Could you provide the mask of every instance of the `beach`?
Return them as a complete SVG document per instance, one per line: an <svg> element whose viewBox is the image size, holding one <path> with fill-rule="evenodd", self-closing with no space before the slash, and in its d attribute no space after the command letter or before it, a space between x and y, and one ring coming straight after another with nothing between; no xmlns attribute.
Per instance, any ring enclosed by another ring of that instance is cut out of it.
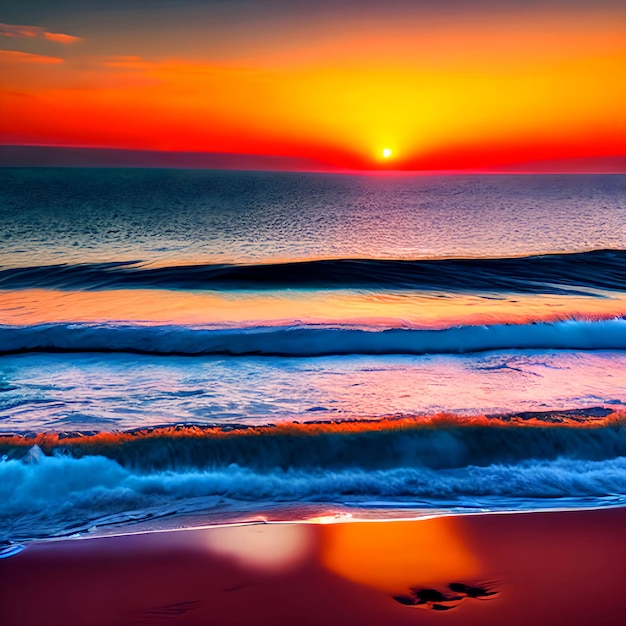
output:
<svg viewBox="0 0 626 626"><path fill-rule="evenodd" d="M5 625L217 624L293 625L338 624L373 625L384 624L545 625L568 624L605 626L622 624L626 601L623 593L626 507L601 510L483 514L401 521L323 523L323 519L308 524L260 524L33 543L13 558L0 560L0 621Z"/></svg>
<svg viewBox="0 0 626 626"><path fill-rule="evenodd" d="M617 626L626 622L626 91L626 2L439 0L282 0L72 1L5 0L0 21L0 626Z"/></svg>
<svg viewBox="0 0 626 626"><path fill-rule="evenodd" d="M122 626L127 624L382 625L426 624L604 626L623 622L626 500L626 235L623 217L626 177L617 175L390 175L120 169L6 168L0 190L0 442L0 626Z"/></svg>

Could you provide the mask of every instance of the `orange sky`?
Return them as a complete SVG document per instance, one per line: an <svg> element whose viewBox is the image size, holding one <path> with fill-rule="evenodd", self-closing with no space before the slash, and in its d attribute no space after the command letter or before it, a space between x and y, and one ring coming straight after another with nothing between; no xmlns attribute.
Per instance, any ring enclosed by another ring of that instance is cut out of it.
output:
<svg viewBox="0 0 626 626"><path fill-rule="evenodd" d="M4 24L0 29L0 144L64 145L281 155L315 158L338 167L444 169L491 166L542 159L626 154L626 11L617 8L527 11L483 12L469 19L467 13L418 12L420 1L414 11L367 14L356 20L354 13L287 15L257 13L244 19L232 14L217 23L179 14L168 27L164 15L144 24L134 12L122 25L111 18L100 27L83 14L62 16L34 26ZM390 159L381 158L384 147L392 150Z"/></svg>

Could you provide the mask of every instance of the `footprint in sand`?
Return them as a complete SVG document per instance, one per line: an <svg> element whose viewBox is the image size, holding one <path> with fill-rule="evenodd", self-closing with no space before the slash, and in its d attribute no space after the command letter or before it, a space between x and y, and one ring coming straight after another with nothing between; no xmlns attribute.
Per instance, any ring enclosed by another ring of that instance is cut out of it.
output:
<svg viewBox="0 0 626 626"><path fill-rule="evenodd" d="M451 582L445 592L432 588L427 588L411 587L408 594L392 596L394 600L403 605L440 611L446 611L455 608L463 601L467 599L486 599L497 595L499 592L493 588L495 583L488 583L481 585L471 585L460 582Z"/></svg>
<svg viewBox="0 0 626 626"><path fill-rule="evenodd" d="M491 597L500 593L494 589L495 583L488 583L482 586L471 586L464 583L457 582L449 583L449 589L454 592L468 598L481 599Z"/></svg>

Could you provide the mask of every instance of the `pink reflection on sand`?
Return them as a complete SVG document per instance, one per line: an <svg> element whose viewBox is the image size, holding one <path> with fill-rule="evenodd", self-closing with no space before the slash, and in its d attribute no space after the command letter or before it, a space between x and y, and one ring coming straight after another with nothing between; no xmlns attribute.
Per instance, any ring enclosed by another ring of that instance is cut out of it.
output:
<svg viewBox="0 0 626 626"><path fill-rule="evenodd" d="M233 526L216 528L205 535L205 544L212 553L232 558L241 566L253 569L274 572L287 571L294 568L309 556L313 548L314 535L311 527L303 524L261 524L263 525Z"/></svg>

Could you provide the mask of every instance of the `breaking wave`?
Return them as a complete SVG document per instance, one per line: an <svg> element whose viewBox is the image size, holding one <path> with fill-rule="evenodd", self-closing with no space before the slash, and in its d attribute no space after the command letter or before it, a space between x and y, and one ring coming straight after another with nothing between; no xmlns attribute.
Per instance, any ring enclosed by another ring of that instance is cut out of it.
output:
<svg viewBox="0 0 626 626"><path fill-rule="evenodd" d="M144 325L79 323L71 324L55 323L27 326L0 326L0 354L41 351L60 352L123 352L162 355L242 355L313 356L351 354L458 354L494 350L527 349L568 349L573 350L626 349L626 319L620 317L607 320L570 320L524 324L498 324L478 326L463 326L434 330L411 328L395 328L383 329L350 326L310 325L240 327L150 326Z"/></svg>
<svg viewBox="0 0 626 626"><path fill-rule="evenodd" d="M493 416L464 416L441 414L425 417L391 417L380 420L292 423L261 426L217 426L177 425L112 432L21 433L0 435L0 530L0 541L14 541L87 532L92 527L114 526L187 515L201 516L204 521L224 523L228 519L244 519L285 507L311 507L321 514L333 507L412 511L435 510L522 510L542 508L605 506L626 503L626 414L599 409Z"/></svg>
<svg viewBox="0 0 626 626"><path fill-rule="evenodd" d="M78 458L97 455L114 460L122 466L144 471L211 469L233 465L259 470L305 468L341 469L355 466L367 471L395 467L424 467L438 470L503 463L512 464L531 459L556 459L562 457L584 460L603 460L626 455L626 429L625 414L604 409L569 412L534 413L495 417L443 414L427 417L394 417L378 420L351 420L332 422L294 422L263 426L209 426L185 425L156 427L114 432L97 432L33 433L0 435L0 451L6 460L27 459L34 445L41 454L67 456Z"/></svg>
<svg viewBox="0 0 626 626"><path fill-rule="evenodd" d="M39 537L60 536L84 532L95 527L122 525L176 515L201 514L213 521L255 515L286 505L319 505L319 512L337 506L378 508L395 507L418 510L449 508L459 511L484 510L522 510L540 508L602 506L626 503L626 458L591 460L565 458L528 460L513 464L500 463L448 470L399 466L370 470L348 465L333 469L295 467L287 469L269 468L262 471L233 464L212 469L191 469L175 471L139 472L102 456L88 456L79 459L63 455L46 456L33 447L27 459L0 461L0 496L4 504L0 512L0 525L7 540L17 541Z"/></svg>

